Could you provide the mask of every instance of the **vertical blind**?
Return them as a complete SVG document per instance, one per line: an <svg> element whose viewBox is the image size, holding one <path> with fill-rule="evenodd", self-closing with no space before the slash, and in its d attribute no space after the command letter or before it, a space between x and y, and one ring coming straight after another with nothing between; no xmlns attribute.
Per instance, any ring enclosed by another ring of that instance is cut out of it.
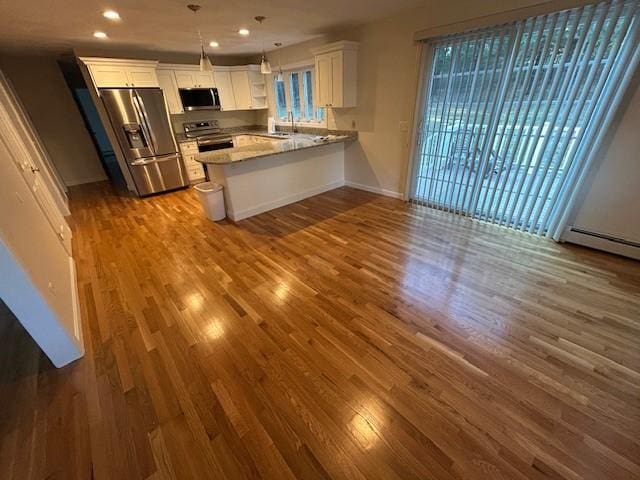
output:
<svg viewBox="0 0 640 480"><path fill-rule="evenodd" d="M631 76L640 57L640 0L621 0L589 5L479 31L445 37L430 42L431 61L427 72L425 101L421 112L411 197L412 201L558 239L568 219L568 213Z"/></svg>

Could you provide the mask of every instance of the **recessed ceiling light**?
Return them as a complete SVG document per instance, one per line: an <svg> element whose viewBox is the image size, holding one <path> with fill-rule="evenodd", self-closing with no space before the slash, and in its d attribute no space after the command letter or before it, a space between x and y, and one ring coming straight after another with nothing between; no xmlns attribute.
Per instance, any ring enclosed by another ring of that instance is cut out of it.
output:
<svg viewBox="0 0 640 480"><path fill-rule="evenodd" d="M107 34L101 31L95 31L93 34L94 37L102 39L107 38Z"/></svg>
<svg viewBox="0 0 640 480"><path fill-rule="evenodd" d="M116 11L112 10L107 10L103 12L103 16L108 19L113 20L120 20L121 18L119 14Z"/></svg>
<svg viewBox="0 0 640 480"><path fill-rule="evenodd" d="M216 41L211 41L209 44L209 46L215 48L219 47L219 43Z"/></svg>
<svg viewBox="0 0 640 480"><path fill-rule="evenodd" d="M242 28L237 32L241 35L246 36L250 34L249 30L245 28Z"/></svg>

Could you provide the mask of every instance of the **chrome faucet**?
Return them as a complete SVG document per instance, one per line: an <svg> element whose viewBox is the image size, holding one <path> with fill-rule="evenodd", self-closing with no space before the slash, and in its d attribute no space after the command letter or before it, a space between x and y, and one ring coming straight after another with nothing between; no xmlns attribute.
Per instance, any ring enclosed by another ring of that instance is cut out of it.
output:
<svg viewBox="0 0 640 480"><path fill-rule="evenodd" d="M294 115L292 109L289 113L291 120L291 133L297 133L297 132L295 128Z"/></svg>

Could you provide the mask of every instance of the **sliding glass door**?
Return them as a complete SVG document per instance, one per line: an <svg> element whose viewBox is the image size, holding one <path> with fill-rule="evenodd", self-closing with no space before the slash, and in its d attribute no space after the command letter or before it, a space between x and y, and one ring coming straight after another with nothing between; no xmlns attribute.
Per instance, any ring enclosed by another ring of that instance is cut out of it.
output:
<svg viewBox="0 0 640 480"><path fill-rule="evenodd" d="M428 45L429 67L425 73L425 100L420 117L417 152L413 169L412 201L535 233L549 232L558 221L590 155L595 137L601 137L604 119L610 116L621 80L638 57L639 4L637 0L602 3L534 18L490 29L437 39Z"/></svg>

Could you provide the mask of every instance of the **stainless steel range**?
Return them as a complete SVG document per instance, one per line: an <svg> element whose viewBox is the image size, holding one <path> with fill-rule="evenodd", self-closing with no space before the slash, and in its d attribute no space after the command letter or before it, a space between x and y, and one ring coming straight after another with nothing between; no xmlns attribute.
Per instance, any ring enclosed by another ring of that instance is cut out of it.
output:
<svg viewBox="0 0 640 480"><path fill-rule="evenodd" d="M185 137L195 139L197 142L199 152L203 152L228 148L233 148L233 140L230 134L222 132L217 120L207 120L209 121L189 122L183 123Z"/></svg>

